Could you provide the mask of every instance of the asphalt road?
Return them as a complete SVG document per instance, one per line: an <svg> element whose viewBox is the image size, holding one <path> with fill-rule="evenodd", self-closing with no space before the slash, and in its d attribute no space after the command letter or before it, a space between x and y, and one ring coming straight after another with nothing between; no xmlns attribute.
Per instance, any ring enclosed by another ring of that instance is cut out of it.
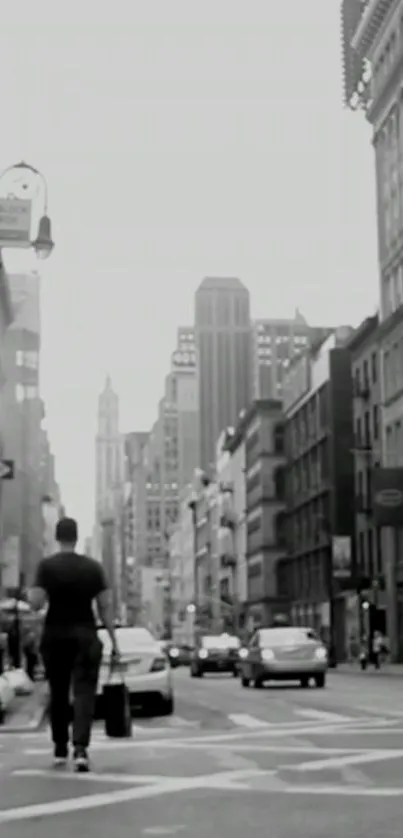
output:
<svg viewBox="0 0 403 838"><path fill-rule="evenodd" d="M0 736L0 835L6 838L69 838L73 832L95 838L138 838L149 835L181 835L185 838L206 838L212 834L243 838L246 830L276 838L339 838L348 834L349 838L401 838L403 795L403 679L357 673L353 675L331 674L326 690L302 689L298 686L243 689L238 681L225 676L191 680L186 670L175 672L177 708L173 719L136 719L132 740L107 741L99 724L95 727L92 750L93 774L77 777L69 769L58 772L50 769L48 732Z"/></svg>

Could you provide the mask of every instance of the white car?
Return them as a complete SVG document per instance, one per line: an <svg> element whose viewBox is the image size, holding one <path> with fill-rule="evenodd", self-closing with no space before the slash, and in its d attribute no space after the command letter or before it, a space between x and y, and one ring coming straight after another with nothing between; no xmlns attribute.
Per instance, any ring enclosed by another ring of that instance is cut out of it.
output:
<svg viewBox="0 0 403 838"><path fill-rule="evenodd" d="M154 715L171 715L174 710L174 699L171 669L167 657L161 650L160 644L147 629L140 627L127 627L116 629L116 635L121 657L121 664L119 668L129 692L132 707L140 706ZM98 636L103 645L103 655L98 684L98 698L102 695L103 687L110 677L110 660L111 648L110 639L105 629L98 630Z"/></svg>

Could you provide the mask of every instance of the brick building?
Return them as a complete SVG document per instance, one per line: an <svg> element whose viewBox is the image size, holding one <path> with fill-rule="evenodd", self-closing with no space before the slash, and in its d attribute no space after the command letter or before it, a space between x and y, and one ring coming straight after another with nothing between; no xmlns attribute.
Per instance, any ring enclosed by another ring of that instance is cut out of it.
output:
<svg viewBox="0 0 403 838"><path fill-rule="evenodd" d="M284 405L285 417L285 446L287 462L286 488L287 504L287 558L280 564L278 581L280 593L289 594L292 601L292 616L295 623L312 625L328 637L339 660L347 655L347 593L354 585L353 548L354 522L354 479L353 396L350 353L345 344L353 330L347 327L338 329L321 344L301 356L289 369Z"/></svg>

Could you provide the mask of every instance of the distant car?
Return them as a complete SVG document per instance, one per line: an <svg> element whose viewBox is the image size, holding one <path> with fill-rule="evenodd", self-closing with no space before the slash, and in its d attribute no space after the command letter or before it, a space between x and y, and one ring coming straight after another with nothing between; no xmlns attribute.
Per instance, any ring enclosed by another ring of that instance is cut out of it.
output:
<svg viewBox="0 0 403 838"><path fill-rule="evenodd" d="M193 647L186 644L181 644L175 645L175 644L168 647L167 651L172 667L175 668L181 666L189 666L191 662L193 650Z"/></svg>
<svg viewBox="0 0 403 838"><path fill-rule="evenodd" d="M161 650L160 644L147 629L139 627L116 628L116 635L121 655L121 670L130 695L131 707L141 707L154 715L171 715L174 710L174 696L171 670L167 656ZM103 655L98 686L98 700L101 705L103 687L109 678L110 668L110 639L104 628L97 633L103 645Z"/></svg>
<svg viewBox="0 0 403 838"><path fill-rule="evenodd" d="M299 680L302 687L309 687L309 682L312 678L319 689L325 687L328 667L328 656L327 649L312 629L301 627L284 627L280 628L265 628L257 630L251 639L247 647L242 648L239 653L241 682L243 687L248 687L252 682L255 688L262 687L265 682L272 681L284 681Z"/></svg>
<svg viewBox="0 0 403 838"><path fill-rule="evenodd" d="M227 634L219 635L205 635L200 638L192 654L190 673L192 677L202 677L205 673L224 672L232 673L235 678L238 674L238 653L241 645L238 637Z"/></svg>

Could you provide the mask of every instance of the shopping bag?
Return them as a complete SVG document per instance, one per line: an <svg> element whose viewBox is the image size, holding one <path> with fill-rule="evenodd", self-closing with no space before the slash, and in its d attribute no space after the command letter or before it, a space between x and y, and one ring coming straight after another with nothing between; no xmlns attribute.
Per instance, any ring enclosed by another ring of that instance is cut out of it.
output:
<svg viewBox="0 0 403 838"><path fill-rule="evenodd" d="M117 667L111 665L109 677L103 688L103 700L105 731L106 735L111 738L128 738L132 736L132 723L130 703L130 695L122 674Z"/></svg>

